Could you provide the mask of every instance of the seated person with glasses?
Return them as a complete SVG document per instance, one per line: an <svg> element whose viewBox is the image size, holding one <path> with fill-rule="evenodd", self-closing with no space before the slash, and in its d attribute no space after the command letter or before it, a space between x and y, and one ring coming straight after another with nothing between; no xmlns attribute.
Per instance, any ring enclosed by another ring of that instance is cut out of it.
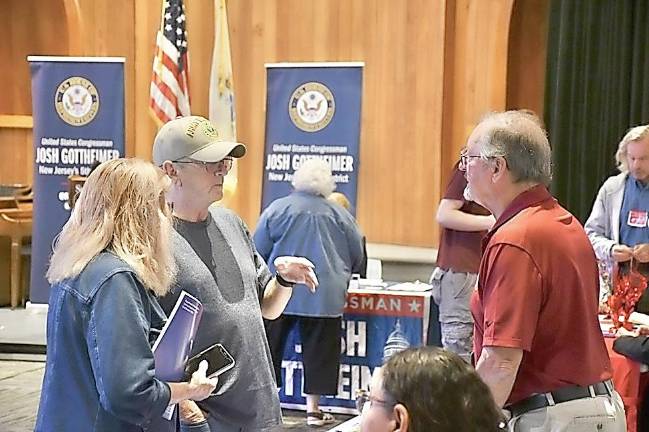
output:
<svg viewBox="0 0 649 432"><path fill-rule="evenodd" d="M505 426L501 412L497 407L487 386L481 380L473 368L454 353L437 347L421 347L407 349L392 356L383 367L374 370L369 394L362 392L356 402L361 412L361 432L386 432L390 431L411 432L449 432L462 431L483 432L503 430Z"/></svg>

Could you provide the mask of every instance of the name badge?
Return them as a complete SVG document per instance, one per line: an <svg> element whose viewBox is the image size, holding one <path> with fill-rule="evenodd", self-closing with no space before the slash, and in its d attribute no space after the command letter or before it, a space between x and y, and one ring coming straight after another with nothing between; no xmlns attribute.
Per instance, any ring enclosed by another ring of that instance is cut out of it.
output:
<svg viewBox="0 0 649 432"><path fill-rule="evenodd" d="M640 210L631 210L628 215L627 225L632 227L636 227L641 228L647 226L648 220L648 212Z"/></svg>

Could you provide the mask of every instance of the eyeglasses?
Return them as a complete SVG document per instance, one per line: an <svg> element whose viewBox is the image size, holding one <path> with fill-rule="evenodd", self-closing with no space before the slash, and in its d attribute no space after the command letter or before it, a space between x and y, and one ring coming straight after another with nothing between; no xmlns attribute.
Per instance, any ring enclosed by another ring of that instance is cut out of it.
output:
<svg viewBox="0 0 649 432"><path fill-rule="evenodd" d="M357 389L356 394L355 405L359 412L363 412L364 409L368 409L374 404L379 404L389 408L393 407L398 402L394 401L394 402L374 397L365 389Z"/></svg>
<svg viewBox="0 0 649 432"><path fill-rule="evenodd" d="M233 161L233 157L226 157L220 161L214 162L208 162L193 160L182 160L174 161L174 163L187 163L199 165L203 166L207 172L228 172L232 167Z"/></svg>
<svg viewBox="0 0 649 432"><path fill-rule="evenodd" d="M463 149L460 153L460 166L465 168L470 161L470 160L474 158L481 158L484 156L480 155L469 155L467 149Z"/></svg>
<svg viewBox="0 0 649 432"><path fill-rule="evenodd" d="M479 155L461 155L460 158L460 164L462 167L466 167L470 160L474 158L480 158L483 156Z"/></svg>
<svg viewBox="0 0 649 432"><path fill-rule="evenodd" d="M467 149L463 149L460 153L460 160L459 169L463 171L467 169L466 168L471 159L478 158L484 159L485 160L489 160L494 159L499 156L494 155L490 156L476 155L471 155L467 154Z"/></svg>

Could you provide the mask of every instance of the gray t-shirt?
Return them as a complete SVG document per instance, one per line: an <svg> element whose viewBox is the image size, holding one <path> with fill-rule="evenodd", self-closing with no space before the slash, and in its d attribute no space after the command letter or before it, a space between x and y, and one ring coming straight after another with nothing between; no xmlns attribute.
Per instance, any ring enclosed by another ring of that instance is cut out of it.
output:
<svg viewBox="0 0 649 432"><path fill-rule="evenodd" d="M272 363L261 314L260 302L264 289L272 277L264 261L257 253L245 225L234 212L212 205L206 221L194 223L175 219L175 230L172 234L172 248L178 268L178 275L171 294L160 300L167 313L171 310L182 289L199 298L204 308L194 344L192 355L215 343L222 343L235 359L235 367L220 376L215 396L197 404L210 414L208 418L212 432L231 431L274 431L281 423L281 414L278 395L271 367Z"/></svg>

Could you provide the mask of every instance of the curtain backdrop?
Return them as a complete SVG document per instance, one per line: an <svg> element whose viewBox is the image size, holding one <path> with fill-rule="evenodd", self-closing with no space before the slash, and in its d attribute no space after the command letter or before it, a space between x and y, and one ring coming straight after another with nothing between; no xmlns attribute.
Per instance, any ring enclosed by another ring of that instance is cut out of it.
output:
<svg viewBox="0 0 649 432"><path fill-rule="evenodd" d="M554 177L552 189L558 200L584 222L590 213L598 189L607 177L616 173L614 155L621 137L632 126L649 123L649 1L617 0L586 1L582 0L553 0L551 4L545 98L545 118L553 151Z"/></svg>

